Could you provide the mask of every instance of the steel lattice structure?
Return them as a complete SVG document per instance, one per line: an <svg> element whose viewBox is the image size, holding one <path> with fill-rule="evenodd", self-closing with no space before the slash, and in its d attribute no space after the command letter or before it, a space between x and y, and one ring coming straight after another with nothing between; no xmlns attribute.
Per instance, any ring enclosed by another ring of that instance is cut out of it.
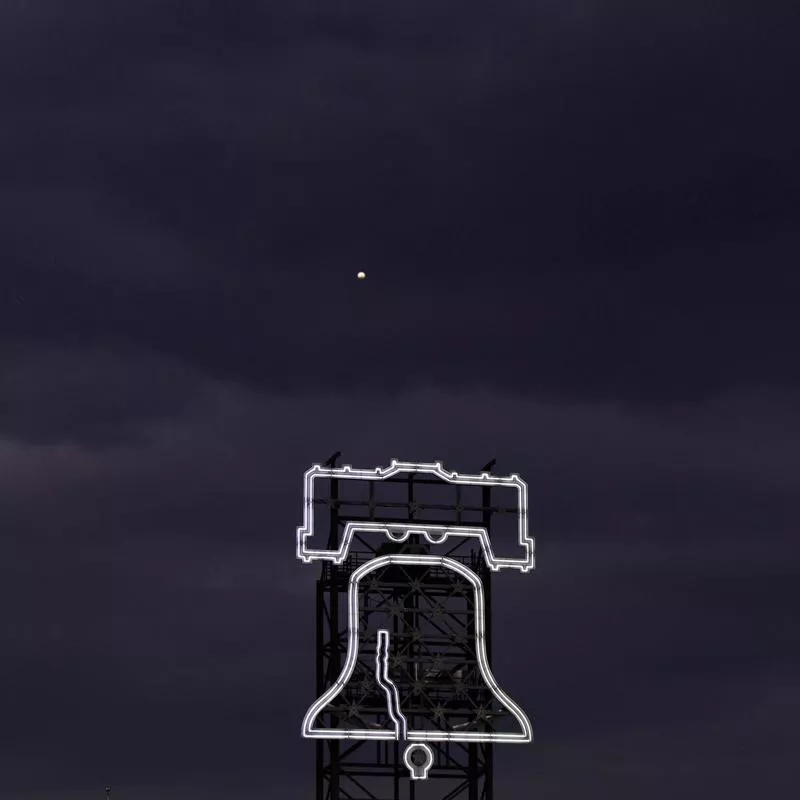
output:
<svg viewBox="0 0 800 800"><path fill-rule="evenodd" d="M388 672L401 697L409 728L434 729L446 717L451 728L484 732L501 730L506 711L500 707L478 671L475 603L469 584L455 573L435 565L413 566L393 563L371 572L361 588L359 618L363 627L357 664L343 691L317 716L323 728L381 728L389 725L386 702L375 676L375 654L379 644L378 630L388 631ZM410 781L399 740L341 739L316 739L316 800L493 800L493 743L483 742L431 741L435 761L425 781ZM390 502L376 500L372 484L368 500L342 500L339 480L331 479L328 496L315 497L312 503L328 514L328 549L337 550L346 523L402 518L418 525L462 525L466 514L489 532L495 515L519 510L492 505L492 487L481 487L479 504L465 505L460 486L453 486L455 503L426 503L417 496L422 486L443 486L440 479L411 474L386 479L402 489L404 498ZM355 570L387 553L428 553L431 544L414 535L401 544L356 535L342 564L323 562L316 592L316 690L319 698L339 679L347 652L347 605L350 580ZM487 658L491 661L492 629L491 614L492 576L478 540L461 538L447 542L444 555L470 569L483 585L483 642ZM342 515L343 503L350 509Z"/></svg>

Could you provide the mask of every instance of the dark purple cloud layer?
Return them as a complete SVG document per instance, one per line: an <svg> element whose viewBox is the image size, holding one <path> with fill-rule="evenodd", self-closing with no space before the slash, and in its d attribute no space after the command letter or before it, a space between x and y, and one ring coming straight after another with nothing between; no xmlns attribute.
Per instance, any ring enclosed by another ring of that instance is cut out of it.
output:
<svg viewBox="0 0 800 800"><path fill-rule="evenodd" d="M756 383L795 387L797 221L800 172L794 146L799 134L789 77L799 66L788 3L755 12L743 3L723 10L694 3L641 8L599 3L547 4L351 4L346 11L318 1L279 8L259 3L237 11L217 4L79 4L74 14L44 4L36 15L21 4L5 30L3 103L15 124L4 131L3 250L15 291L5 295L1 326L8 337L114 342L166 351L224 378L280 391L361 382L375 387L486 383L565 396L659 402ZM338 340L342 361L324 357L319 337ZM356 286L348 279L359 266L370 271L370 283ZM306 375L295 367L300 351L314 358Z"/></svg>
<svg viewBox="0 0 800 800"><path fill-rule="evenodd" d="M800 500L797 269L800 246L800 118L794 110L797 12L790 4L561 2L247 3L7 2L0 15L0 278L0 604L0 799L98 797L107 781L121 798L309 797L313 752L296 731L312 695L313 569L293 561L302 471L339 448L358 467L394 458L440 459L466 472L497 456L499 472L521 472L530 482L540 567L533 577L500 576L495 587L496 674L535 716L537 742L530 751L498 747L498 795L558 798L790 797L800 687L797 525Z"/></svg>

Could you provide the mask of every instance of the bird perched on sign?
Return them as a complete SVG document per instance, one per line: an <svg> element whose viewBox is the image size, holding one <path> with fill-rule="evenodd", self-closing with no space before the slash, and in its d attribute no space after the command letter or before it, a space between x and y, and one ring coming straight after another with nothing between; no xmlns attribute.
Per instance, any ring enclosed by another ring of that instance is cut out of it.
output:
<svg viewBox="0 0 800 800"><path fill-rule="evenodd" d="M496 459L491 459L481 470L481 472L491 472L493 468L496 463Z"/></svg>

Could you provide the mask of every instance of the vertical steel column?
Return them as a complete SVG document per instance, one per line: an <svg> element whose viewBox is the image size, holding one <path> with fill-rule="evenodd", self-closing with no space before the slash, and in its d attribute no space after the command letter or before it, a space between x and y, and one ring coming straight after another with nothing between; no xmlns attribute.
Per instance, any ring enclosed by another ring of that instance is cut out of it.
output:
<svg viewBox="0 0 800 800"><path fill-rule="evenodd" d="M484 590L485 616L485 641L486 655L490 665L492 661L492 572L484 562L481 566L480 575ZM492 743L486 743L482 745L484 765L484 780L482 796L481 800L493 800L493 787L494 747ZM491 531L492 517L491 494L491 487L482 487L482 525L487 531Z"/></svg>
<svg viewBox="0 0 800 800"><path fill-rule="evenodd" d="M341 671L341 637L339 603L340 585L340 570L336 564L323 565L322 572L317 584L317 693L321 695ZM317 800L340 800L340 740L317 740L316 745L316 790ZM333 478L331 485L328 547L335 548L339 545L339 481ZM337 727L338 719L330 714L329 727ZM324 637L327 617L327 643ZM327 659L323 656L327 650Z"/></svg>
<svg viewBox="0 0 800 800"><path fill-rule="evenodd" d="M325 617L327 612L324 582L322 575L318 580L316 586L316 692L319 697L325 690L325 660L324 656L325 646ZM315 777L316 791L316 800L325 800L325 748L326 742L322 740L315 740L316 762Z"/></svg>

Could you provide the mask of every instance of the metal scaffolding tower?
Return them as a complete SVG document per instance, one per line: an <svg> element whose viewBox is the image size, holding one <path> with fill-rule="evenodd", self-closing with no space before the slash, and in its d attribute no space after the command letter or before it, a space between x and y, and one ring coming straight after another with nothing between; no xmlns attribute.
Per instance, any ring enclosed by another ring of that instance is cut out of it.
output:
<svg viewBox="0 0 800 800"><path fill-rule="evenodd" d="M435 726L446 714L449 726L471 726L471 730L496 731L503 713L480 678L476 650L476 620L474 596L465 580L437 566L390 566L377 571L363 589L360 611L373 652L377 638L371 620L376 617L390 633L388 661L410 728ZM426 781L410 781L399 741L340 739L316 739L316 800L493 800L493 744L481 742L429 742L435 758ZM331 479L327 496L315 497L313 502L327 507L329 549L338 549L346 522L393 519L440 525L479 525L490 532L493 515L518 510L492 506L492 487L479 487L471 505L463 499L461 486L446 487L456 495L453 504L420 500L426 486L443 487L440 478L410 474L386 479L401 491L392 502L374 498L374 483L369 485L369 497L361 501L341 498L339 480ZM316 692L321 697L340 676L348 647L347 624L349 576L360 566L382 554L413 548L412 552L424 554L431 545L412 535L404 544L370 541L356 534L344 563L323 562L316 589ZM375 673L365 668L357 672L324 716L324 727L335 728L357 719L364 727L386 718L386 704L375 684ZM491 660L491 573L477 539L465 537L448 542L444 554L471 569L483 582L486 656Z"/></svg>

